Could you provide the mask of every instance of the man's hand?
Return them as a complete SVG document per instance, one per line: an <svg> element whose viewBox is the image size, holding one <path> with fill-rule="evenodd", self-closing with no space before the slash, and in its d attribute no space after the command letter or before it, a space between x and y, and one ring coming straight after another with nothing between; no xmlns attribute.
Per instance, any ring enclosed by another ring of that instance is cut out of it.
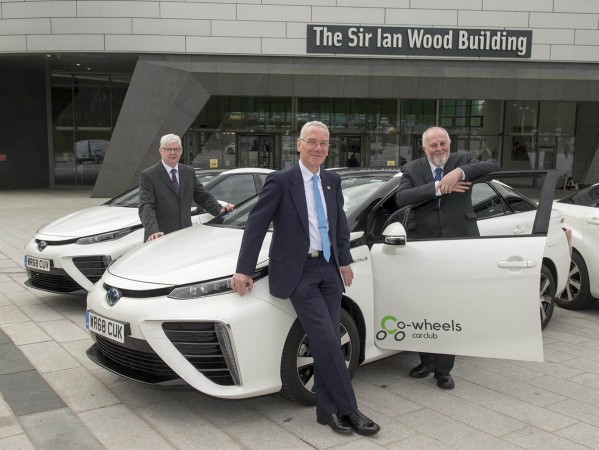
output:
<svg viewBox="0 0 599 450"><path fill-rule="evenodd" d="M248 292L252 290L253 286L253 279L248 275L239 273L235 273L231 279L230 283L232 289L236 291L240 296L243 296L245 292L247 287Z"/></svg>
<svg viewBox="0 0 599 450"><path fill-rule="evenodd" d="M164 236L165 233L163 232L157 232L149 236L146 242L157 239L163 236Z"/></svg>
<svg viewBox="0 0 599 450"><path fill-rule="evenodd" d="M436 190L442 194L448 194L452 192L464 192L470 189L471 182L463 181L462 182L463 172L461 169L457 168L450 172L445 175L439 182Z"/></svg>
<svg viewBox="0 0 599 450"><path fill-rule="evenodd" d="M348 265L349 266L340 266L340 270L344 284L344 285L348 287L351 286L354 276L352 268Z"/></svg>
<svg viewBox="0 0 599 450"><path fill-rule="evenodd" d="M228 203L224 206L223 206L220 212L221 214L225 212L225 211L229 212L235 209L235 207L233 204L229 203Z"/></svg>

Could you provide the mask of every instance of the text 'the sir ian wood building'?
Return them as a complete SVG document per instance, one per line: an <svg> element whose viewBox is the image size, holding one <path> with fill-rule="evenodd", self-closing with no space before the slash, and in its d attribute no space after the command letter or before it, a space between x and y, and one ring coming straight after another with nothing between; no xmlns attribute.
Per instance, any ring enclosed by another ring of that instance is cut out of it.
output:
<svg viewBox="0 0 599 450"><path fill-rule="evenodd" d="M159 137L170 132L183 136L183 162L203 168L265 167L280 169L292 166L298 158L294 146L302 125L311 119L325 122L331 130L331 148L325 167L344 167L352 154L361 166L399 166L422 155L421 132L432 124L447 128L452 140L452 151L467 152L480 159L496 158L504 169L557 169L561 185L570 177L583 186L599 181L599 2L585 0L181 0L0 0L0 190L68 186L89 186L97 197L112 196L136 184L139 172L158 160Z"/></svg>

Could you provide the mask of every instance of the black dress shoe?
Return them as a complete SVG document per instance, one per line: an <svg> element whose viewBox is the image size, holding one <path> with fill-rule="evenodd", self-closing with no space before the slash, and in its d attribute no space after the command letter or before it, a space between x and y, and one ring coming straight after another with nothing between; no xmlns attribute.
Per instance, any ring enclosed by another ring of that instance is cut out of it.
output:
<svg viewBox="0 0 599 450"><path fill-rule="evenodd" d="M324 425L328 425L335 431L339 433L345 434L349 434L353 433L353 429L349 422L345 419L338 413L327 415L317 415L317 423Z"/></svg>
<svg viewBox="0 0 599 450"><path fill-rule="evenodd" d="M372 436L380 431L380 426L359 411L355 411L354 413L347 415L342 415L341 417L348 421L351 426L356 433L365 436Z"/></svg>
<svg viewBox="0 0 599 450"><path fill-rule="evenodd" d="M409 372L409 376L415 378L424 378L428 376L432 371L433 370L429 369L426 365L420 364L419 365L415 367Z"/></svg>
<svg viewBox="0 0 599 450"><path fill-rule="evenodd" d="M452 379L451 375L447 374L435 374L434 376L437 381L437 386L442 389L447 389L445 390L453 389L455 386L454 380Z"/></svg>

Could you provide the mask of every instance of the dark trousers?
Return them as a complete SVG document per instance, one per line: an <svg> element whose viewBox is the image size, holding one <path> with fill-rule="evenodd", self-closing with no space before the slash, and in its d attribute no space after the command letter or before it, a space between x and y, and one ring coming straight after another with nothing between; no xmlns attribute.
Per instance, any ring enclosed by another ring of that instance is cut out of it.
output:
<svg viewBox="0 0 599 450"><path fill-rule="evenodd" d="M315 373L314 385L317 403L316 410L317 415L327 415L335 413L349 414L357 410L357 403L344 357L341 349L340 336L340 312L342 291L343 287L336 264L332 262L327 263L323 257L312 259L307 259L301 279L290 299L309 341L311 353L314 359Z"/></svg>
<svg viewBox="0 0 599 450"><path fill-rule="evenodd" d="M436 374L449 374L453 367L455 359L455 355L444 354L424 353L421 352L420 355L421 364L433 369Z"/></svg>

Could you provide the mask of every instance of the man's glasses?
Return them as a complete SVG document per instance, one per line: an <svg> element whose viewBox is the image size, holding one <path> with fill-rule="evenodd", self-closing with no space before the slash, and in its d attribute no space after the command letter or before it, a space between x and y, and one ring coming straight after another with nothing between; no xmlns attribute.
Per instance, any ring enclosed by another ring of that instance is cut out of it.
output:
<svg viewBox="0 0 599 450"><path fill-rule="evenodd" d="M302 138L299 139L303 141L307 144L307 146L312 148L317 146L318 145L324 148L328 148L330 145L330 143L326 141L323 141L319 142L313 139L310 139L306 140Z"/></svg>
<svg viewBox="0 0 599 450"><path fill-rule="evenodd" d="M182 149L181 147L175 148L168 148L164 147L161 149L168 153L177 153L181 151Z"/></svg>

